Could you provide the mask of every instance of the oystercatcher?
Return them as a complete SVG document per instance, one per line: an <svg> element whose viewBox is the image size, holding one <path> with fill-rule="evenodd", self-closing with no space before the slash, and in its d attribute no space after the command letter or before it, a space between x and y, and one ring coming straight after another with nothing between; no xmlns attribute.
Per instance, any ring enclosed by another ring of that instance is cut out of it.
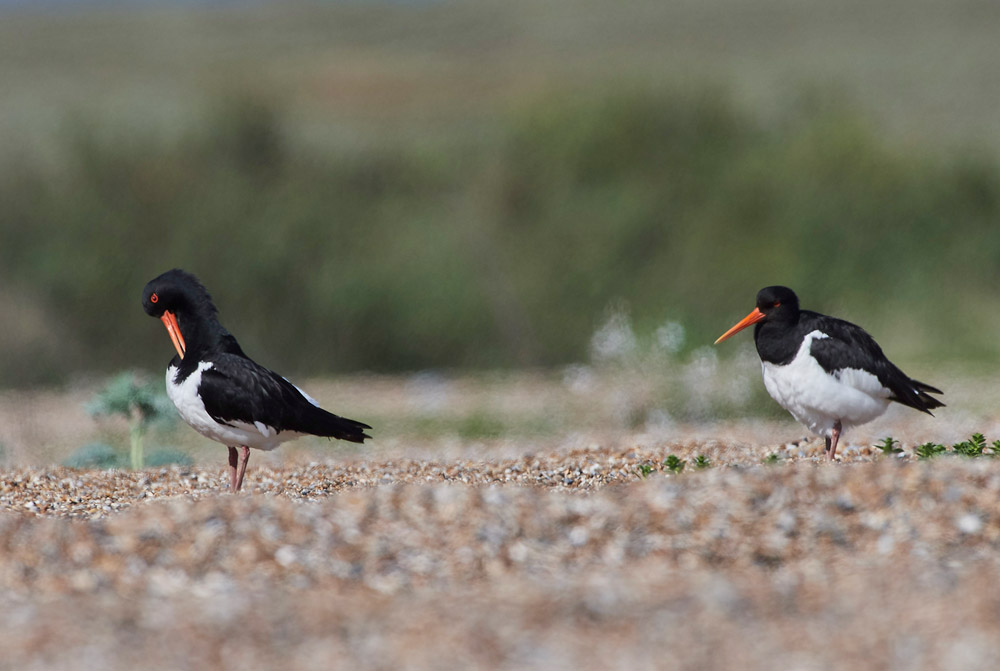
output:
<svg viewBox="0 0 1000 671"><path fill-rule="evenodd" d="M217 320L217 310L204 286L191 274L175 268L146 283L142 296L143 308L148 315L161 318L177 351L166 371L167 393L183 419L202 435L226 445L229 450L230 490L236 493L241 487L251 447L271 451L284 441L308 434L361 443L370 436L363 432L371 426L324 411L314 399L283 377L259 365L244 354L236 340Z"/></svg>
<svg viewBox="0 0 1000 671"><path fill-rule="evenodd" d="M853 323L799 308L798 296L790 289L781 285L763 288L757 295L757 306L752 312L716 340L716 345L751 325L755 325L754 339L762 364L763 379L768 393L800 422L825 439L827 457L834 459L840 434L848 428L869 422L884 413L891 400L927 413L945 404L929 394L943 394L939 389L910 378L886 358L878 344L866 331Z"/></svg>

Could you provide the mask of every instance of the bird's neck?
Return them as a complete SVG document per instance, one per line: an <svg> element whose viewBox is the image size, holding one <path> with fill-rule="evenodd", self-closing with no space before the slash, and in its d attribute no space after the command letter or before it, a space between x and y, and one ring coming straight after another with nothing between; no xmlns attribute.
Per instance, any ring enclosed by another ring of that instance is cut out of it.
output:
<svg viewBox="0 0 1000 671"><path fill-rule="evenodd" d="M756 324L754 332L754 338L757 351L762 361L779 365L789 364L795 357L801 345L799 314L795 314L783 319L775 320L769 320Z"/></svg>
<svg viewBox="0 0 1000 671"><path fill-rule="evenodd" d="M213 315L183 312L178 312L177 317L180 330L185 342L185 360L190 359L198 362L204 354L217 351L225 351L230 348L230 341L235 344L235 340Z"/></svg>

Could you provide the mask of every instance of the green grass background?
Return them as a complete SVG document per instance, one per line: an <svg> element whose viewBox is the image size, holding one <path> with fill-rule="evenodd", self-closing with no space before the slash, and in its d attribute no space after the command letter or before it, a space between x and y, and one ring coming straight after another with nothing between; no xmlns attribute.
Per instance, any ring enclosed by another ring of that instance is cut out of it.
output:
<svg viewBox="0 0 1000 671"><path fill-rule="evenodd" d="M991 367L998 358L1000 251L1000 90L994 78L1000 55L1000 6L983 2L743 2L465 1L460 2L275 4L248 8L5 12L0 21L0 225L0 385L13 387L65 381L75 375L136 367L159 370L172 353L160 326L142 312L138 298L144 282L170 267L181 266L202 277L249 354L288 374L552 366L587 360L593 334L614 310L626 310L641 336L672 320L687 328L683 356L709 342L751 309L758 288L780 282L797 289L805 306L863 323L900 364L922 359Z"/></svg>

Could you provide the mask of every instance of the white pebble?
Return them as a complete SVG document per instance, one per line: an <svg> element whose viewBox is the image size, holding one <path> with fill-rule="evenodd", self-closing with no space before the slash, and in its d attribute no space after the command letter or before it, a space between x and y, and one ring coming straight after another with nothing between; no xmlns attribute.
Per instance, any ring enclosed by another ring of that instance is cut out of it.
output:
<svg viewBox="0 0 1000 671"><path fill-rule="evenodd" d="M967 513L957 518L956 525L961 532L967 534L978 534L982 528L982 522L977 514Z"/></svg>

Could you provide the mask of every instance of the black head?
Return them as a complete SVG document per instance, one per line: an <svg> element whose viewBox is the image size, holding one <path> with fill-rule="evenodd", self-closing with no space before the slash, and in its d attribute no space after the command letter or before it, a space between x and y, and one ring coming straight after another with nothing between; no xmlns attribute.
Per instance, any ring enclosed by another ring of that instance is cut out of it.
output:
<svg viewBox="0 0 1000 671"><path fill-rule="evenodd" d="M192 274L180 269L173 269L164 273L147 283L143 289L142 298L143 308L148 315L159 318L167 311L177 314L204 315L209 314L214 316L217 312L210 295L198 279Z"/></svg>
<svg viewBox="0 0 1000 671"><path fill-rule="evenodd" d="M142 297L143 308L148 315L160 318L166 328L181 360L188 350L206 345L224 335L228 335L217 322L217 311L207 290L194 275L179 269L174 269L164 273L147 283L143 290Z"/></svg>
<svg viewBox="0 0 1000 671"><path fill-rule="evenodd" d="M797 295L790 288L782 286L770 286L758 291L756 307L766 317L761 321L772 320L778 320L796 316L799 312L799 303Z"/></svg>
<svg viewBox="0 0 1000 671"><path fill-rule="evenodd" d="M775 322L795 322L799 317L799 304L797 296L790 288L782 286L770 286L758 291L756 308L742 320L731 328L714 342L719 343L751 325L766 321Z"/></svg>

